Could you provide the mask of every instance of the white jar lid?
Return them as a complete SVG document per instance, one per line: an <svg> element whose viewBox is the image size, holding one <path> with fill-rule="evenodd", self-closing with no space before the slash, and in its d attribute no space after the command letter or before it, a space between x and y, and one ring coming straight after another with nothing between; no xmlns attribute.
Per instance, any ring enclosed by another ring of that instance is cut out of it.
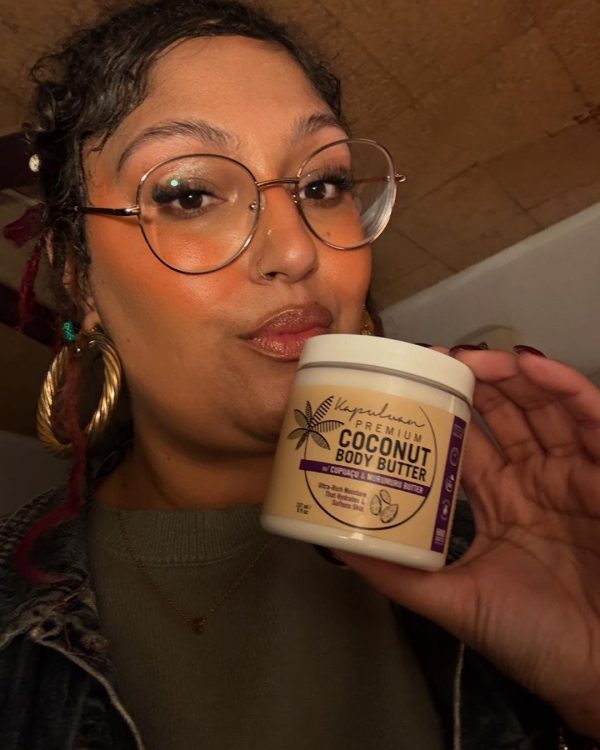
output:
<svg viewBox="0 0 600 750"><path fill-rule="evenodd" d="M299 368L311 365L353 365L372 367L392 371L399 376L408 375L428 380L446 389L450 389L461 395L471 404L476 377L467 366L447 355L418 345L381 337L350 334L326 334L310 338L305 344L298 364Z"/></svg>

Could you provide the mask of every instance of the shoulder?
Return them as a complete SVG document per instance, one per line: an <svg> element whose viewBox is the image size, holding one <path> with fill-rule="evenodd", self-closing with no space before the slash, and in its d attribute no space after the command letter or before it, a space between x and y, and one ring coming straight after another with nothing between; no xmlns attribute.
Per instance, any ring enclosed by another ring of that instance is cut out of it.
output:
<svg viewBox="0 0 600 750"><path fill-rule="evenodd" d="M28 530L47 514L57 507L64 501L66 494L66 486L62 486L53 488L29 501L12 513L0 518L0 569L4 566L15 551Z"/></svg>
<svg viewBox="0 0 600 750"><path fill-rule="evenodd" d="M62 523L57 513L47 529L35 543L28 556L37 575L28 576L14 563L14 556L24 538L35 525L62 505L66 497L66 487L62 486L51 490L31 500L9 516L0 520L0 651L16 636L31 628L39 618L58 603L77 596L88 579L85 552L82 513L78 513L76 517Z"/></svg>

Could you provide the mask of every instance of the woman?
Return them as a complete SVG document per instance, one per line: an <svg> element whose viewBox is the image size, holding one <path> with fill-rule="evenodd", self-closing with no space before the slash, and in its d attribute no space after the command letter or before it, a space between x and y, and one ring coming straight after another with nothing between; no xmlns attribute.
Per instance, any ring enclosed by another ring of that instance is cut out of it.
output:
<svg viewBox="0 0 600 750"><path fill-rule="evenodd" d="M72 443L75 458L69 489L49 492L4 523L0 607L0 734L2 748L329 748L449 748L453 710L455 748L557 747L563 732L599 739L600 651L599 540L600 393L574 370L531 353L457 352L478 378L476 402L498 444L472 429L463 474L478 532L462 559L436 575L340 553L358 577L320 558L310 545L269 538L257 524L258 507L268 484L274 447L299 352L306 338L321 332L359 332L369 281L370 245L353 248L326 211L347 187L334 144L346 138L336 80L267 18L230 1L159 0L126 8L79 35L37 69L38 90L31 134L47 202L46 241L67 320L61 425L48 418L49 439ZM103 349L108 376L118 381L113 348L122 364L131 404L134 440L88 476L83 509L77 508L84 448L75 399L83 352L92 340ZM472 647L525 689L498 675ZM389 601L427 618L418 620Z"/></svg>

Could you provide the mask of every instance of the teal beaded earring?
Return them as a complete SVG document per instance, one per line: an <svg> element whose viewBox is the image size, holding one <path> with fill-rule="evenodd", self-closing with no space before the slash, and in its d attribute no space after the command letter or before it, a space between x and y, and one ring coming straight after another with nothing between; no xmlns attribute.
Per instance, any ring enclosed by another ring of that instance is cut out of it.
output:
<svg viewBox="0 0 600 750"><path fill-rule="evenodd" d="M76 341L77 335L73 321L67 320L62 325L62 331L63 339L67 344L72 343Z"/></svg>

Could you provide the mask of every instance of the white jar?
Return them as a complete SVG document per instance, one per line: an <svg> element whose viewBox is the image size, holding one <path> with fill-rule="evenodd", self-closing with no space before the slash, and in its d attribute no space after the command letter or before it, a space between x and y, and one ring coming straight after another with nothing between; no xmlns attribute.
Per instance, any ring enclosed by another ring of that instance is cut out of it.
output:
<svg viewBox="0 0 600 750"><path fill-rule="evenodd" d="M471 414L471 405L475 379L470 369L450 356L415 345L378 337L336 334L313 337L304 347L282 427L270 488L263 506L261 522L265 529L277 534L429 570L441 569L445 561L459 478L462 450Z"/></svg>

